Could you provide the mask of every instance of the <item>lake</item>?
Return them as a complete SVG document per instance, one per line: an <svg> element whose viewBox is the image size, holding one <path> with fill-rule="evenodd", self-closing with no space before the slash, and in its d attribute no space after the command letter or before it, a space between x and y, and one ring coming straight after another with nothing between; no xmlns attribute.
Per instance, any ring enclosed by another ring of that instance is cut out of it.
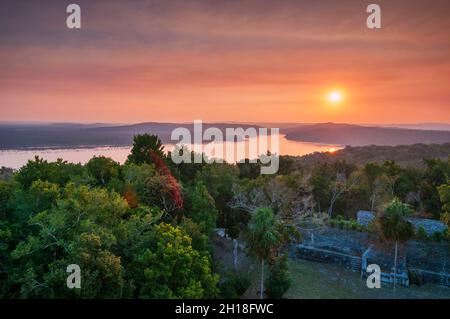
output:
<svg viewBox="0 0 450 319"><path fill-rule="evenodd" d="M109 157L118 162L124 163L131 150L131 146L125 147L106 147L84 148L50 149L20 150L4 150L0 151L0 166L9 167L14 169L18 169L36 156L43 158L48 161L55 161L60 158L72 163L85 163L94 156L104 156ZM279 142L279 155L285 155L300 156L316 152L324 152L333 151L343 148L338 145L332 145L291 141L280 135L278 138ZM230 162L240 161L242 158L236 157L230 161L230 154L223 156L214 156L205 152L211 157L221 157L226 159ZM235 148L241 143L245 143L245 147L248 152L248 141L244 142L235 142ZM172 150L174 146L173 144L164 144L166 150ZM224 147L224 143L214 143L219 147ZM193 149L193 145L189 145L189 149ZM267 148L270 149L270 142Z"/></svg>

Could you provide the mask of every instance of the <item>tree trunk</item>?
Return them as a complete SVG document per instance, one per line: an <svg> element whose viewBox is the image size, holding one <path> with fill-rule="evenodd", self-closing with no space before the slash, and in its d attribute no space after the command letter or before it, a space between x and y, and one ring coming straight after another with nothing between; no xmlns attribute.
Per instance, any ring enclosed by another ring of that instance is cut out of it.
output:
<svg viewBox="0 0 450 319"><path fill-rule="evenodd" d="M264 259L262 259L261 262L261 270L260 287L260 299L264 299Z"/></svg>
<svg viewBox="0 0 450 319"><path fill-rule="evenodd" d="M396 241L395 244L395 249L394 266L394 278L393 295L395 299L396 297L396 283L397 263L397 259L398 245L398 241Z"/></svg>
<svg viewBox="0 0 450 319"><path fill-rule="evenodd" d="M235 271L237 269L238 257L238 241L237 239L233 239L233 263Z"/></svg>
<svg viewBox="0 0 450 319"><path fill-rule="evenodd" d="M332 201L328 209L328 213L329 219L331 219L333 210L334 202L335 201Z"/></svg>

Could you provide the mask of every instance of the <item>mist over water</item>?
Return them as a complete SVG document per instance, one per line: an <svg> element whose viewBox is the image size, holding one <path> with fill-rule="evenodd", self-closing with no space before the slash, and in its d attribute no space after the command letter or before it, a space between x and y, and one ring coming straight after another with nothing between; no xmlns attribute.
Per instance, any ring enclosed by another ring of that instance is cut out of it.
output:
<svg viewBox="0 0 450 319"><path fill-rule="evenodd" d="M131 146L125 147L105 147L83 148L48 149L26 150L4 150L0 151L0 167L4 166L9 168L18 169L27 163L28 160L32 160L36 155L48 161L55 161L59 158L72 163L79 163L83 164L87 162L94 156L103 156L112 158L114 160L123 164L126 160L128 155L130 154ZM285 155L300 156L316 152L325 152L342 148L340 145L334 145L300 142L288 140L283 136L279 136L280 155ZM175 144L164 144L165 151L172 151ZM224 153L224 158L229 162L231 162L232 155ZM235 142L235 149L238 143L245 143L247 151L249 141ZM225 150L225 143L220 142L215 145L221 147ZM241 160L245 157L234 157L234 162ZM267 149L263 151L258 150L260 154L268 152ZM205 154L211 157L218 157L213 154ZM187 145L189 149L193 150L193 145ZM268 150L275 153L273 149L272 151L269 144Z"/></svg>

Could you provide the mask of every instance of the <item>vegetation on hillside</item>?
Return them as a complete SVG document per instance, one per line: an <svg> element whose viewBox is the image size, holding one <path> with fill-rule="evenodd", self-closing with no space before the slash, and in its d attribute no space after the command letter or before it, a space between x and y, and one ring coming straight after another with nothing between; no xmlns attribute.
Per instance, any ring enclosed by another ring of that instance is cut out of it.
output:
<svg viewBox="0 0 450 319"><path fill-rule="evenodd" d="M212 239L216 228L223 228L237 248L244 239L248 256L257 259L260 265L260 296L279 298L287 291L291 282L283 249L287 243L300 238L296 227L305 218L321 215L332 224L345 220L351 230L358 209L371 210L379 212L386 238L400 240L388 229L391 224L383 213L397 212L396 206L407 204L414 214L449 222L449 192L450 160L425 159L422 167L405 167L391 161L358 165L349 160L319 161L313 164L285 156L280 157L280 169L277 175L259 175L259 164L174 164L163 151L162 145L156 136L142 135L135 138L135 145L126 163L121 164L104 157L93 157L86 165L68 163L63 160L48 162L40 158L33 159L16 172L2 168L0 179L0 298L194 298L239 297L250 284L236 266L238 260L234 250L234 267L223 265L212 257ZM67 276L66 267L71 264L80 265L82 273L82 289L68 289L65 284ZM390 209L384 207L396 197Z"/></svg>

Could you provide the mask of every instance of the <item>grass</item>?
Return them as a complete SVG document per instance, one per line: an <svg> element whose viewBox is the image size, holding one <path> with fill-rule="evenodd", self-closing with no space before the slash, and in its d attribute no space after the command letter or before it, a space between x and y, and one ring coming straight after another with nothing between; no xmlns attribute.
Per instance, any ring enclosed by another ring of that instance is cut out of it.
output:
<svg viewBox="0 0 450 319"><path fill-rule="evenodd" d="M342 268L336 265L299 260L289 259L289 266L292 282L291 286L283 298L296 299L386 299L393 298L392 288L384 285L379 289L371 289L367 288L365 281L360 279L360 274ZM428 284L423 286L397 287L397 298L402 299L428 299L439 298L450 299L450 288L437 286L438 285Z"/></svg>
<svg viewBox="0 0 450 319"><path fill-rule="evenodd" d="M284 296L284 298L295 299L382 299L393 298L392 287L383 286L379 289L368 289L364 280L362 281L359 274L332 264L320 263L296 259L289 259L289 269L292 282L291 286ZM402 299L433 299L437 298L446 299L450 299L450 288L442 287L432 284L428 284L423 286L397 287L397 298ZM259 298L258 291L259 291L260 269L259 263L252 259L245 256L244 252L240 252L239 257L239 271L249 272L251 279L251 285L241 298ZM214 257L216 264L220 265L225 268L232 267L231 241L222 239L214 243ZM265 271L267 276L269 270L266 264Z"/></svg>

